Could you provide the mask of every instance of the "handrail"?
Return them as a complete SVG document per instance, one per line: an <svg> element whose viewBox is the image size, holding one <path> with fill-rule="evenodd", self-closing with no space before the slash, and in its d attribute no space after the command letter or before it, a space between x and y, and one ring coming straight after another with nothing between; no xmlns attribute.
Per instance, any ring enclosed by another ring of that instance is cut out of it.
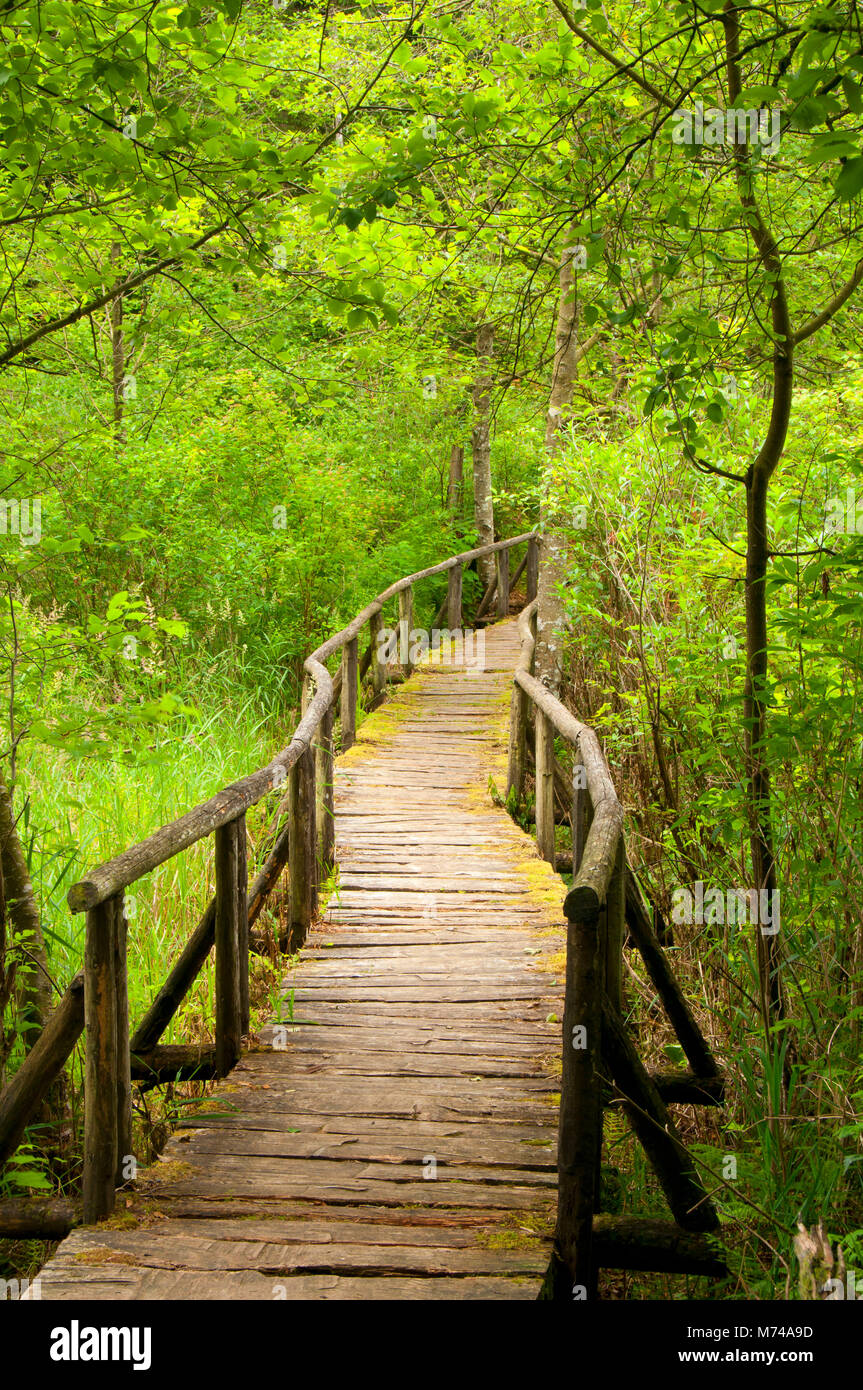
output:
<svg viewBox="0 0 863 1390"><path fill-rule="evenodd" d="M521 653L513 681L523 690L561 736L579 752L592 805L593 819L582 852L581 862L564 906L567 917L577 920L596 914L605 901L614 867L617 844L623 828L623 809L620 803L596 734L591 728L581 722L539 681L529 671L535 641L530 625L539 601L535 600L521 611L518 621L518 629L522 639Z"/></svg>
<svg viewBox="0 0 863 1390"><path fill-rule="evenodd" d="M322 662L357 637L365 624L379 613L386 601L412 587L417 582L482 557L535 539L535 532L530 532L465 552L399 580L377 595L348 625L316 649L304 662L304 670L315 683L315 693L289 744L264 767L242 779L221 789L216 795L111 859L90 870L86 877L72 885L67 894L68 906L75 913L95 907L177 854L245 812L278 785L308 749L326 711L333 706L333 679Z"/></svg>
<svg viewBox="0 0 863 1390"><path fill-rule="evenodd" d="M507 801L522 796L527 755L528 701L535 711L536 839L540 855L555 866L555 779L564 780L554 755L554 734L560 735L576 754L570 806L573 882L564 902L567 932L558 1143L558 1206L552 1257L541 1298L595 1298L599 1263L621 1268L651 1267L714 1275L725 1268L703 1235L719 1226L717 1214L674 1127L665 1102L716 1104L722 1099L722 1079L653 932L626 859L622 808L596 733L576 718L532 672L535 643L533 624L538 606L536 599L523 609L517 622L522 645L513 678ZM639 1223L598 1214L603 1111L612 1093L609 1078L664 1189L676 1223ZM650 976L696 1072L647 1073L625 1026L622 987L624 930L627 919Z"/></svg>

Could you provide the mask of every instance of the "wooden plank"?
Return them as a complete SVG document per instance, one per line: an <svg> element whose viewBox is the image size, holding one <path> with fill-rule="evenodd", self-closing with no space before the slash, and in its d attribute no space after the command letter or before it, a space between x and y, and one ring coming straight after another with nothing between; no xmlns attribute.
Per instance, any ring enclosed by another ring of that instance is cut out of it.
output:
<svg viewBox="0 0 863 1390"><path fill-rule="evenodd" d="M136 1299L154 1301L264 1301L272 1304L274 1298L291 1300L424 1301L468 1301L512 1300L531 1301L536 1298L535 1279L493 1276L455 1276L448 1278L374 1277L349 1278L331 1274L279 1278L250 1271L193 1274L185 1270L151 1270L141 1267L113 1264L86 1266L80 1261L70 1261L49 1274L50 1266L43 1272L40 1297L47 1300L80 1299L107 1301Z"/></svg>
<svg viewBox="0 0 863 1390"><path fill-rule="evenodd" d="M186 1155L219 1154L225 1156L242 1156L318 1159L399 1165L393 1169L394 1174L413 1164L412 1174L417 1177L417 1165L422 1166L429 1148L429 1139L396 1140L380 1137L349 1135L294 1134L281 1131L245 1130L234 1126L193 1132L183 1141ZM451 1167L493 1167L542 1171L554 1178L554 1146L550 1141L540 1146L505 1142L483 1128L473 1137L435 1141L434 1155L439 1173Z"/></svg>
<svg viewBox="0 0 863 1390"><path fill-rule="evenodd" d="M170 1229L160 1229L158 1242L153 1242L146 1232L117 1231L88 1234L78 1240L80 1253L92 1261L101 1252L132 1256L139 1268L182 1268L189 1271L232 1271L255 1270L270 1276L328 1272L359 1276L412 1274L421 1276L538 1274L545 1258L534 1242L516 1251L485 1249L476 1243L472 1248L426 1247L419 1250L409 1245L348 1244L341 1240L327 1244L268 1241L242 1239L237 1231L233 1240L224 1234L217 1238L177 1230L173 1222Z"/></svg>
<svg viewBox="0 0 863 1390"><path fill-rule="evenodd" d="M253 1197L274 1202L315 1199L331 1203L408 1205L497 1208L517 1212L535 1212L541 1200L551 1210L555 1190L552 1185L514 1184L442 1180L394 1183L386 1178L356 1177L327 1180L284 1175L270 1169L252 1173L250 1160L215 1159L209 1164L206 1176L178 1175L156 1187L142 1186L142 1192L155 1199L165 1195L222 1197L226 1191L237 1197Z"/></svg>

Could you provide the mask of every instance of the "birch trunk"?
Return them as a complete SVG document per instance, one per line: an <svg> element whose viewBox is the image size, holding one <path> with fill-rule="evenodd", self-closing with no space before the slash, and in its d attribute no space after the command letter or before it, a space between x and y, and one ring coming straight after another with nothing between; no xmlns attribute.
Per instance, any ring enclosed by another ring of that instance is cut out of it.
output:
<svg viewBox="0 0 863 1390"><path fill-rule="evenodd" d="M554 362L549 404L546 421L545 442L548 455L543 483L540 513L541 541L535 658L536 677L556 693L560 690L562 671L561 650L565 613L561 589L567 573L567 548L562 522L554 503L558 490L562 430L572 399L580 352L577 337L577 290L573 252L574 234L570 233L561 258Z"/></svg>
<svg viewBox="0 0 863 1390"><path fill-rule="evenodd" d="M478 545L482 546L494 543L494 524L491 477L490 436L490 403L492 384L491 365L494 337L493 324L483 323L478 327L476 348L478 360L478 373L473 390L473 398L476 415L471 442L472 446L475 524L478 534ZM478 571L484 589L490 583L495 571L494 555L478 559Z"/></svg>

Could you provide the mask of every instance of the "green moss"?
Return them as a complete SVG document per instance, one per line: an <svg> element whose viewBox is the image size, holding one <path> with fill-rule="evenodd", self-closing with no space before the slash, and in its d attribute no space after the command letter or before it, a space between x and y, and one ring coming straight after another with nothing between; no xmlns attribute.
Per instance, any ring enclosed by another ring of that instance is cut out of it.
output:
<svg viewBox="0 0 863 1390"><path fill-rule="evenodd" d="M185 1161L179 1160L167 1160L154 1165L140 1173L138 1180L141 1185L148 1184L158 1184L176 1181L181 1178L191 1176L199 1173L200 1169Z"/></svg>
<svg viewBox="0 0 863 1390"><path fill-rule="evenodd" d="M98 1247L85 1251L74 1252L74 1259L79 1262L91 1265L114 1264L133 1266L139 1263L138 1259L128 1252L113 1250L109 1248Z"/></svg>

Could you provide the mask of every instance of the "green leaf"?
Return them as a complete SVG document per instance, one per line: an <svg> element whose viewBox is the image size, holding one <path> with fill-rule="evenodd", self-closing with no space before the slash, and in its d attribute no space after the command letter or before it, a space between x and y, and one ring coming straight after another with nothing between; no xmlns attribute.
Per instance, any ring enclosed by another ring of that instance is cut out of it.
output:
<svg viewBox="0 0 863 1390"><path fill-rule="evenodd" d="M857 114L863 113L863 95L859 86L855 81L846 75L842 76L842 89L851 111Z"/></svg>
<svg viewBox="0 0 863 1390"><path fill-rule="evenodd" d="M49 1190L54 1186L50 1180L41 1173L29 1170L13 1170L8 1175L13 1184L17 1187L22 1188Z"/></svg>
<svg viewBox="0 0 863 1390"><path fill-rule="evenodd" d="M844 199L850 199L857 195L863 187L863 157L858 157L846 161L837 178L835 186L837 195Z"/></svg>

